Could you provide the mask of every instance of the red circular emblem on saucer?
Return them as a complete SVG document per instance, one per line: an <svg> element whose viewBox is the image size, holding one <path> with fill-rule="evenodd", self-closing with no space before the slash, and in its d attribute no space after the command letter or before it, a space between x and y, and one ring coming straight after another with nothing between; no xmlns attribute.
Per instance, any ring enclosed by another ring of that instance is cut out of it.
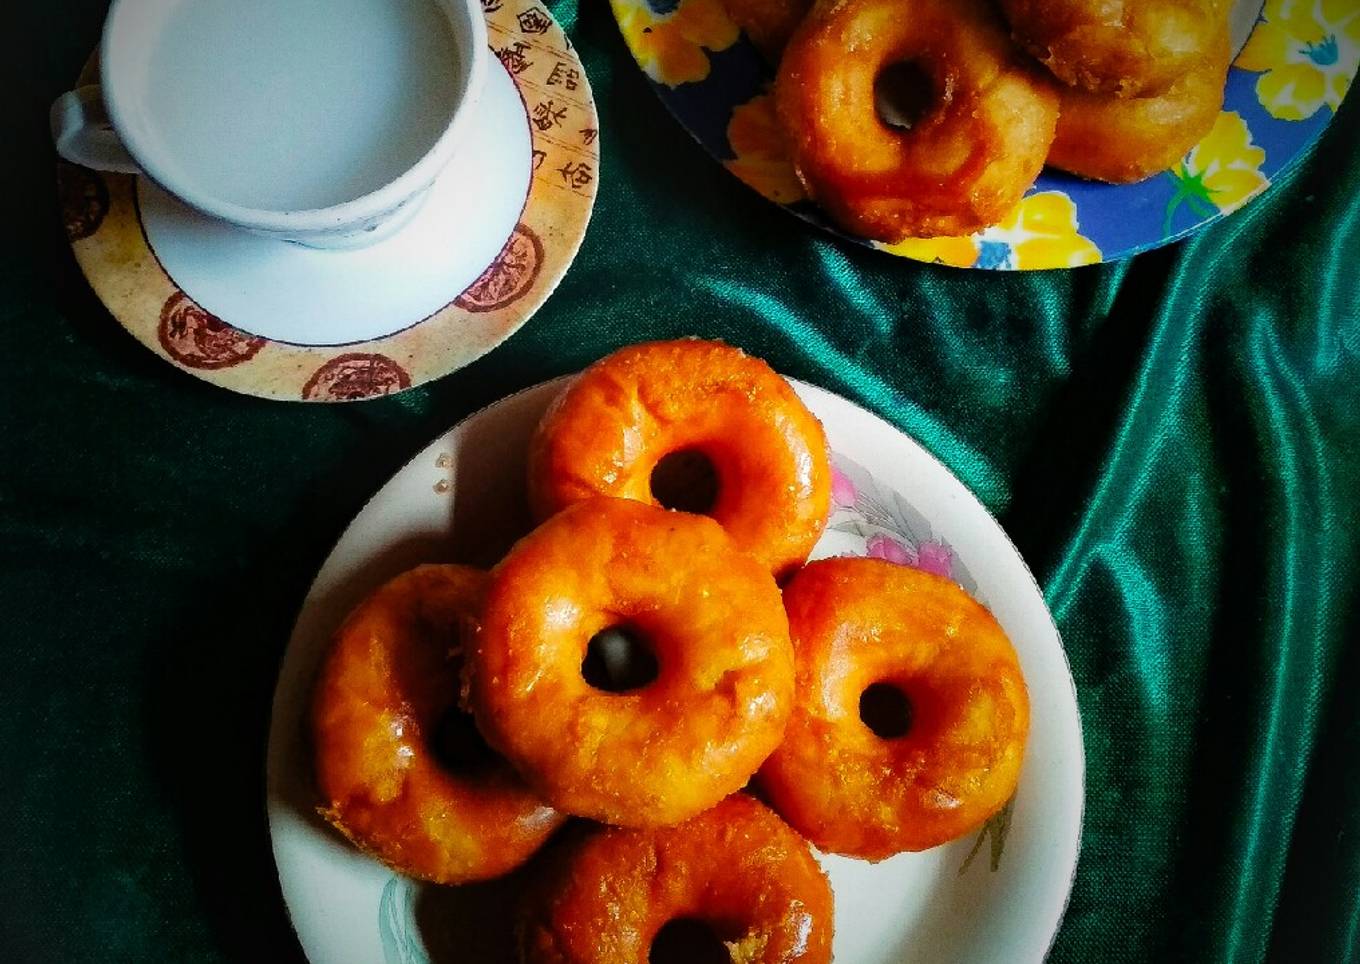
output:
<svg viewBox="0 0 1360 964"><path fill-rule="evenodd" d="M175 291L162 308L158 332L159 342L167 354L180 364L193 369L212 370L225 368L250 360L266 343L266 339L243 332L227 324L195 303L183 291Z"/></svg>
<svg viewBox="0 0 1360 964"><path fill-rule="evenodd" d="M73 242L89 237L98 230L109 210L110 200L108 189L102 177L94 171L62 160L58 165L58 189L63 221L68 239Z"/></svg>
<svg viewBox="0 0 1360 964"><path fill-rule="evenodd" d="M412 383L407 372L391 359L381 354L349 353L333 358L314 373L303 388L302 399L312 401L351 401L386 395L409 388Z"/></svg>
<svg viewBox="0 0 1360 964"><path fill-rule="evenodd" d="M535 233L522 224L518 224L501 252L491 264L454 302L458 307L471 312L487 312L504 308L525 294L532 286L540 270L544 256L543 246Z"/></svg>

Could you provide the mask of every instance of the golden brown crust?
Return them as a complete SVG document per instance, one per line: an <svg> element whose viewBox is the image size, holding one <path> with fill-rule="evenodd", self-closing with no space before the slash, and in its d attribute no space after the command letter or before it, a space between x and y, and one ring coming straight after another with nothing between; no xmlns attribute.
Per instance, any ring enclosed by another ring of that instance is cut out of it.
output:
<svg viewBox="0 0 1360 964"><path fill-rule="evenodd" d="M1188 73L1217 56L1218 18L1223 17L1220 0L1001 0L1016 40L1066 84L1088 92L1124 98L1160 94Z"/></svg>
<svg viewBox="0 0 1360 964"><path fill-rule="evenodd" d="M1171 168L1210 131L1221 110L1231 56L1226 21L1220 24L1215 53L1162 94L1124 99L1064 88L1056 134L1048 159L1053 166L1087 178L1114 183L1132 183Z"/></svg>
<svg viewBox="0 0 1360 964"><path fill-rule="evenodd" d="M650 487L653 469L664 456L682 450L699 450L712 462L719 479L718 499L710 512L737 544L779 574L802 563L822 534L830 509L831 471L824 429L788 384L764 362L719 342L686 339L629 346L594 364L573 381L545 415L530 445L529 480L531 502L540 520L583 498L603 495L657 504Z"/></svg>
<svg viewBox="0 0 1360 964"><path fill-rule="evenodd" d="M521 958L525 964L646 964L656 933L670 920L685 918L703 920L727 946L733 961L742 964L825 964L831 960L832 895L829 883L803 840L768 809L746 794L737 794L678 827L652 831L609 829L595 832L568 849L527 900L520 932Z"/></svg>
<svg viewBox="0 0 1360 964"><path fill-rule="evenodd" d="M485 573L464 567L431 565L416 568L383 585L354 610L337 633L315 685L310 720L321 815L360 848L405 874L441 883L459 883L499 876L525 861L565 819L537 799L503 760L476 774L452 774L439 763L429 744L436 726L458 697L461 662L460 627L478 608L488 579Z"/></svg>
<svg viewBox="0 0 1360 964"><path fill-rule="evenodd" d="M875 559L845 558L812 562L784 590L797 659L796 707L782 744L761 770L760 782L776 810L820 849L875 860L903 851L923 850L962 836L985 822L1015 793L1029 722L1028 696L1015 651L992 615L952 582L935 575ZM888 683L906 694L911 704L911 726L904 736L884 740L860 719L860 695L874 683Z"/></svg>
<svg viewBox="0 0 1360 964"><path fill-rule="evenodd" d="M481 730L546 800L566 812L624 826L671 826L700 812L743 786L780 740L791 708L793 656L778 589L766 568L737 549L713 520L619 499L596 498L569 506L519 542L495 569L470 661L470 700ZM648 640L660 670L654 681L638 689L615 694L591 687L581 675L589 640L604 628L628 625Z"/></svg>
<svg viewBox="0 0 1360 964"><path fill-rule="evenodd" d="M997 222L1012 210L1040 172L1056 125L1057 97L1053 82L1015 48L988 0L821 0L804 21L786 48L776 82L777 110L792 143L796 169L812 197L846 230L872 239L894 242L905 238L968 234ZM931 79L932 103L908 131L889 126L880 119L875 105L875 82L884 67L912 61Z"/></svg>
<svg viewBox="0 0 1360 964"><path fill-rule="evenodd" d="M768 61L777 64L784 48L810 8L812 0L721 0L729 17L741 30Z"/></svg>

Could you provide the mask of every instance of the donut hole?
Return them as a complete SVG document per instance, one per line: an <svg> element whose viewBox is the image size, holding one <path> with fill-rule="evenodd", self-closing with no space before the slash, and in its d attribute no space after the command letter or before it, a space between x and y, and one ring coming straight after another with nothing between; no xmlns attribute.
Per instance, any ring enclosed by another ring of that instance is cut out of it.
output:
<svg viewBox="0 0 1360 964"><path fill-rule="evenodd" d="M865 689L860 698L859 705L860 718L875 735L883 739L895 739L906 735L911 730L913 715L912 703L904 691L892 683L876 682Z"/></svg>
<svg viewBox="0 0 1360 964"><path fill-rule="evenodd" d="M935 98L934 84L929 74L915 61L900 61L886 66L876 76L874 84L874 97L876 112L881 122L890 127L902 130L909 130L920 122L930 108Z"/></svg>
<svg viewBox="0 0 1360 964"><path fill-rule="evenodd" d="M666 923L657 933L652 943L649 956L649 964L731 964L731 954L711 925L698 918L676 918Z"/></svg>
<svg viewBox="0 0 1360 964"><path fill-rule="evenodd" d="M436 723L431 742L431 748L435 758L443 768L456 775L476 775L485 773L497 764L500 758L486 742L478 729L472 716L455 705L445 712Z"/></svg>
<svg viewBox="0 0 1360 964"><path fill-rule="evenodd" d="M708 455L698 449L690 448L669 453L660 459L653 470L650 481L653 498L664 508L704 515L711 512L717 500L719 489L719 477L716 467Z"/></svg>
<svg viewBox="0 0 1360 964"><path fill-rule="evenodd" d="M610 627L596 634L590 639L581 668L582 677L593 688L611 693L623 693L645 687L656 679L659 672L657 659L645 636L635 628L625 624Z"/></svg>

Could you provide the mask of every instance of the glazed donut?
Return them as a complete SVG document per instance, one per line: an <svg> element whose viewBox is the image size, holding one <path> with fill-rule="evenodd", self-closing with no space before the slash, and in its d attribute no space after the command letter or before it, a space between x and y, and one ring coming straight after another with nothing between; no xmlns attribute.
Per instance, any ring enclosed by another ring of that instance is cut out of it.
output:
<svg viewBox="0 0 1360 964"><path fill-rule="evenodd" d="M738 549L713 520L620 499L597 498L569 506L516 544L494 571L469 664L471 704L481 730L550 804L569 813L625 826L671 826L707 808L743 786L779 742L791 708L794 660L778 589L767 569ZM655 661L654 678L617 693L587 682L584 670L592 638L614 628L642 638Z"/></svg>
<svg viewBox="0 0 1360 964"><path fill-rule="evenodd" d="M314 689L310 721L321 816L359 847L404 874L448 885L500 876L528 859L565 819L533 796L509 765L474 743L462 748L453 770L440 742L460 726L473 734L470 718L453 709L460 688L460 626L481 602L487 574L460 566L430 565L411 570L382 586L351 613L335 637Z"/></svg>
<svg viewBox="0 0 1360 964"><path fill-rule="evenodd" d="M807 13L811 5L811 0L723 0L723 6L730 18L767 60L777 64L781 54L789 39Z"/></svg>
<svg viewBox="0 0 1360 964"><path fill-rule="evenodd" d="M821 850L874 860L904 851L919 851L955 839L979 827L1013 796L1017 783L1029 722L1028 697L1016 653L993 616L955 584L939 576L877 559L841 558L814 562L794 576L784 593L797 660L796 706L783 743L762 768L759 781L776 811Z"/></svg>
<svg viewBox="0 0 1360 964"><path fill-rule="evenodd" d="M805 19L784 52L775 87L777 110L792 143L795 168L811 196L846 230L871 239L896 243L906 238L969 234L1003 219L1039 175L1052 140L1057 114L1056 86L1016 50L988 0L822 0ZM925 108L908 130L888 125L877 114L876 84L887 68L911 63L929 85Z"/></svg>
<svg viewBox="0 0 1360 964"><path fill-rule="evenodd" d="M1159 95L1123 99L1066 88L1061 93L1061 112L1048 160L1053 166L1087 178L1114 183L1132 183L1171 168L1211 130L1223 106L1226 78L1231 59L1228 35L1225 22L1219 26L1216 53Z"/></svg>
<svg viewBox="0 0 1360 964"><path fill-rule="evenodd" d="M739 793L678 827L658 830L605 829L575 843L529 892L519 927L521 959L526 964L643 964L668 956L673 960L710 959L700 953L654 950L665 925L677 921L701 928L710 943L723 942L711 957L751 964L824 964L831 960L832 894L827 879L804 841L756 799Z"/></svg>
<svg viewBox="0 0 1360 964"><path fill-rule="evenodd" d="M1001 4L1018 42L1050 69L1063 83L1093 93L1129 98L1160 93L1216 53L1220 20L1226 12L1220 0L1002 0Z"/></svg>
<svg viewBox="0 0 1360 964"><path fill-rule="evenodd" d="M634 345L604 358L579 375L547 411L530 445L529 497L540 520L570 504L598 494L658 504L653 488L657 467L666 457L686 453L706 458L716 476L716 495L705 513L721 524L738 546L757 557L778 575L802 563L822 534L830 509L831 471L824 430L786 381L760 360L721 343L690 339Z"/></svg>

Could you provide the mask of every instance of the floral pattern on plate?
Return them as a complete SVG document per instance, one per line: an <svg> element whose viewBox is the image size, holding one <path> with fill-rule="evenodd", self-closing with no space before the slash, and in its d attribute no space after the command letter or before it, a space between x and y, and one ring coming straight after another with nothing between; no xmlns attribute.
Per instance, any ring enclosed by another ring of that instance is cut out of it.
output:
<svg viewBox="0 0 1360 964"><path fill-rule="evenodd" d="M832 514L818 551L819 555L850 555L877 558L934 573L954 581L981 602L976 582L955 552L933 529L928 519L895 489L877 479L864 467L836 453L833 458Z"/></svg>
<svg viewBox="0 0 1360 964"><path fill-rule="evenodd" d="M727 17L718 0L682 0L678 3L668 2L615 5L614 11L627 45L638 63L653 81L671 87L707 79L710 67L706 50L719 51L732 47L740 33Z"/></svg>
<svg viewBox="0 0 1360 964"><path fill-rule="evenodd" d="M1268 0L1257 28L1236 61L1239 68L1261 74L1254 87L1260 103L1272 117L1287 121L1303 121L1315 115L1324 105L1334 112L1339 107L1360 64L1360 5L1351 0Z"/></svg>
<svg viewBox="0 0 1360 964"><path fill-rule="evenodd" d="M1184 202L1196 217L1210 218L1217 212L1230 213L1264 190L1270 183L1260 170L1265 160L1265 152L1251 141L1251 134L1241 116L1234 112L1222 112L1208 136L1190 152L1179 166L1167 173L1176 185L1176 192L1167 203L1164 230L1170 233L1178 209Z"/></svg>
<svg viewBox="0 0 1360 964"><path fill-rule="evenodd" d="M384 887L378 909L378 929L384 956L384 964L430 964L430 959L420 934L415 915L415 901L416 889L420 886L411 879L395 874Z"/></svg>

